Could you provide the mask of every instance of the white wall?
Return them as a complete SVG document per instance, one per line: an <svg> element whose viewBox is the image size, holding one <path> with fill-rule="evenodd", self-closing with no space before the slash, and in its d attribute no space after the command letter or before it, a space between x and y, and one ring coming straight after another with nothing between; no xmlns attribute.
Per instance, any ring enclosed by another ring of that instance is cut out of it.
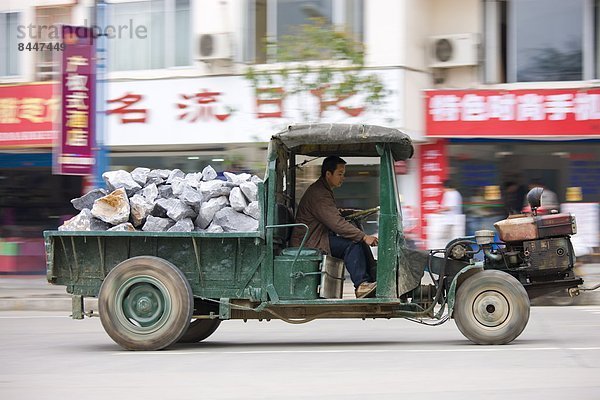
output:
<svg viewBox="0 0 600 400"><path fill-rule="evenodd" d="M365 62L367 66L376 66L380 67L395 66L401 66L405 61L403 46L405 39L405 33L403 26L406 17L405 8L405 0L370 0L365 2L364 7L365 17L364 22L365 30L364 35L365 39L366 53Z"/></svg>
<svg viewBox="0 0 600 400"><path fill-rule="evenodd" d="M481 0L431 0L431 18L428 35L433 36L452 34L475 33L481 38L483 27L483 12ZM481 69L477 66L466 66L464 67L449 68L438 71L444 81L438 86L446 88L462 88L477 87L481 79Z"/></svg>
<svg viewBox="0 0 600 400"><path fill-rule="evenodd" d="M2 0L0 3L0 12L21 12L19 24L23 26L26 37L18 40L25 45L28 43L32 44L36 42L35 38L29 36L29 24L33 25L34 29L36 28L35 7L46 6L65 6L67 2L63 0ZM22 51L18 53L20 57L19 62L20 75L11 77L0 77L0 83L5 83L30 82L35 80L35 69L36 51ZM93 5L93 0L80 0L72 3L72 24L83 24L85 19L89 19L88 8Z"/></svg>

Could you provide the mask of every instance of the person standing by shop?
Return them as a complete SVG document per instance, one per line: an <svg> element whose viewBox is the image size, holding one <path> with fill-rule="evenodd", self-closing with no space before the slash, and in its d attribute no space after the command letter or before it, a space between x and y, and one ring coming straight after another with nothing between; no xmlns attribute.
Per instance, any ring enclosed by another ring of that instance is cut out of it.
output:
<svg viewBox="0 0 600 400"><path fill-rule="evenodd" d="M462 211L463 201L462 196L458 190L456 190L450 180L443 180L443 193L440 206L437 212L440 216L438 219L440 240L441 239L446 243L458 236L464 235L464 229L465 219Z"/></svg>
<svg viewBox="0 0 600 400"><path fill-rule="evenodd" d="M459 191L454 188L452 182L449 180L444 180L443 185L443 194L440 207L438 210L439 213L449 215L458 215L462 214L462 197Z"/></svg>

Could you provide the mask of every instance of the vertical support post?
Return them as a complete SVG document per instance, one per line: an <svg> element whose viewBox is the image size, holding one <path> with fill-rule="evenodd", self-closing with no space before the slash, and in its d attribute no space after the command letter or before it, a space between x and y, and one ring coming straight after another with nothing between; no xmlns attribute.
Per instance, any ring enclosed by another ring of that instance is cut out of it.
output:
<svg viewBox="0 0 600 400"><path fill-rule="evenodd" d="M380 155L380 203L378 256L377 285L376 293L377 297L392 298L397 298L397 252L398 216L396 194L394 187L393 158L388 145L378 145L377 148Z"/></svg>
<svg viewBox="0 0 600 400"><path fill-rule="evenodd" d="M84 319L84 299L82 295L72 295L72 319Z"/></svg>
<svg viewBox="0 0 600 400"><path fill-rule="evenodd" d="M105 144L106 93L107 61L107 37L105 33L100 33L96 40L96 104L95 151L94 188L104 187L102 175L107 169L107 154ZM96 0L95 7L95 17L96 21L95 25L100 27L100 32L104 32L107 25L107 5L105 0Z"/></svg>

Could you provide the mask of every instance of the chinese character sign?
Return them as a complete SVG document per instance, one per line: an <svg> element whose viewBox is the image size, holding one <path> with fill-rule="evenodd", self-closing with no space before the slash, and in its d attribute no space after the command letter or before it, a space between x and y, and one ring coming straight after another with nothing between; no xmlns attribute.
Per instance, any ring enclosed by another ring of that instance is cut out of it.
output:
<svg viewBox="0 0 600 400"><path fill-rule="evenodd" d="M443 192L443 182L447 177L446 140L438 140L435 142L419 146L420 178L421 202L421 238L426 239L425 234L426 218L428 214L436 213L439 209Z"/></svg>
<svg viewBox="0 0 600 400"><path fill-rule="evenodd" d="M58 122L59 104L59 98L54 95L57 91L55 85L48 83L41 84L13 85L0 86L0 148L39 147L51 147L54 135L53 123Z"/></svg>
<svg viewBox="0 0 600 400"><path fill-rule="evenodd" d="M600 89L533 89L531 90L436 90L426 91L426 125L427 137L516 137L575 136L600 136Z"/></svg>
<svg viewBox="0 0 600 400"><path fill-rule="evenodd" d="M62 54L61 76L62 104L62 123L60 141L56 147L55 164L55 173L70 175L88 175L92 173L94 162L93 152L94 138L95 106L95 48L91 29L81 27L63 26L62 31L65 48Z"/></svg>

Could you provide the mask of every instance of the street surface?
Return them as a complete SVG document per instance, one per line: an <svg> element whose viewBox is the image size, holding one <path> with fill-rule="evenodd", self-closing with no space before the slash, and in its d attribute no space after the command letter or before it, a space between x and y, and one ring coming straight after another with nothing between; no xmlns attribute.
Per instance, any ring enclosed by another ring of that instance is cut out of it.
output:
<svg viewBox="0 0 600 400"><path fill-rule="evenodd" d="M533 307L529 323L523 334L509 346L480 346L469 343L460 333L452 321L437 327L422 326L405 320L322 320L303 325L290 325L280 321L262 322L225 321L207 341L192 345L177 345L168 350L156 352L132 352L122 350L105 334L98 317L75 322L60 312L10 311L0 312L0 400L55 399L333 399L562 399L600 399L600 306L573 306L569 307Z"/></svg>

